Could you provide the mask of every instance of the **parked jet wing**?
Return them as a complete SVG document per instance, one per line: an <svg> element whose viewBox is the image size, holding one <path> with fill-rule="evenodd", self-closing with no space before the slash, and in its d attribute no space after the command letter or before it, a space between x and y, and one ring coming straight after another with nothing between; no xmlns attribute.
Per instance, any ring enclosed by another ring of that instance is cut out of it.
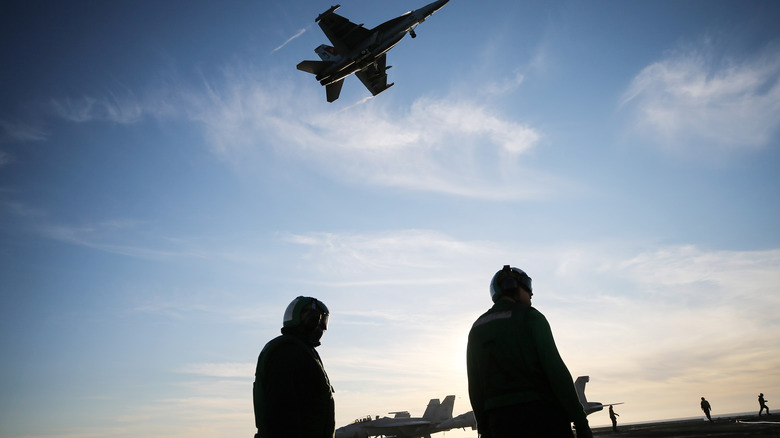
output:
<svg viewBox="0 0 780 438"><path fill-rule="evenodd" d="M407 435L412 434L421 427L426 427L431 425L430 421L419 419L411 419L381 418L365 425L363 429L370 434L393 435Z"/></svg>
<svg viewBox="0 0 780 438"><path fill-rule="evenodd" d="M341 56L348 56L357 47L362 43L369 39L371 33L361 25L358 25L343 17L335 13L331 13L322 17L319 21L319 25L325 34Z"/></svg>

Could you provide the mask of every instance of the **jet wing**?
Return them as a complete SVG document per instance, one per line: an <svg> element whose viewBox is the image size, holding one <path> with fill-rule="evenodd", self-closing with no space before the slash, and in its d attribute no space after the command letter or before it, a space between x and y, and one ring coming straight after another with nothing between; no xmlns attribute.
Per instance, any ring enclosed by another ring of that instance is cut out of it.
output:
<svg viewBox="0 0 780 438"><path fill-rule="evenodd" d="M421 428L427 427L431 427L431 422L426 420L418 419L406 419L384 418L365 425L362 429L372 435L399 435L403 436L413 434ZM391 420L389 421L382 421L384 420Z"/></svg>
<svg viewBox="0 0 780 438"><path fill-rule="evenodd" d="M375 96L389 88L394 84L387 84L386 63L386 55L382 54L373 64L363 70L356 72L356 75L368 90Z"/></svg>
<svg viewBox="0 0 780 438"><path fill-rule="evenodd" d="M335 47L337 52L343 56L348 56L365 41L371 37L371 32L360 25L355 24L343 17L335 13L330 13L319 19L319 25L324 33Z"/></svg>

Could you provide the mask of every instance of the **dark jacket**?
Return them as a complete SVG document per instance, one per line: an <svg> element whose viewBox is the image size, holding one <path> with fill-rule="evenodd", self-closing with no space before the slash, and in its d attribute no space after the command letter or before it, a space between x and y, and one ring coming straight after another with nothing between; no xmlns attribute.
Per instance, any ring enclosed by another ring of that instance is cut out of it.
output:
<svg viewBox="0 0 780 438"><path fill-rule="evenodd" d="M335 429L335 416L333 391L319 355L315 350L315 345L293 331L285 328L282 335L268 342L258 357L254 387L254 401L255 419L259 438L333 438Z"/></svg>
<svg viewBox="0 0 780 438"><path fill-rule="evenodd" d="M586 415L577 395L571 375L557 350L549 324L544 316L537 310L504 300L500 300L475 322L469 334L467 350L467 368L470 400L474 411L480 433L486 433L488 415L491 410L528 403L553 403L561 408L570 421L578 425L587 425Z"/></svg>

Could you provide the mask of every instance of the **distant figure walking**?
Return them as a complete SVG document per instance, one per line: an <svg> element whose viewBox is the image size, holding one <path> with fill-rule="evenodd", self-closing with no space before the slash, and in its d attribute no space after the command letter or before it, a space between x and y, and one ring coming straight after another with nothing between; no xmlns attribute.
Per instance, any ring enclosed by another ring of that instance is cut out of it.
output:
<svg viewBox="0 0 780 438"><path fill-rule="evenodd" d="M766 400L763 393L760 393L758 397L758 401L760 405L760 410L758 415L761 416L762 413L765 408L766 410L767 415L771 415L769 411L768 407L766 404Z"/></svg>
<svg viewBox="0 0 780 438"><path fill-rule="evenodd" d="M615 413L612 406L610 404L609 409L609 416L612 422L612 424L613 432L617 432L617 419L616 417L620 415L616 413Z"/></svg>
<svg viewBox="0 0 780 438"><path fill-rule="evenodd" d="M712 422L710 411L711 411L711 406L709 402L703 397L701 397L701 404L700 402L701 408L710 422Z"/></svg>

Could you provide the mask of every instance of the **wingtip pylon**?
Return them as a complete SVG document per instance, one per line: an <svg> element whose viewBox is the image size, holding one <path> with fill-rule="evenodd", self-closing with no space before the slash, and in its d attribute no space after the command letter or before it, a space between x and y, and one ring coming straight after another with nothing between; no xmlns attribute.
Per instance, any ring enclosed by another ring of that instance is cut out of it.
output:
<svg viewBox="0 0 780 438"><path fill-rule="evenodd" d="M336 10L340 8L341 5L336 5L332 6L326 11L318 15L318 16L315 20L315 22L319 22L322 18L332 13Z"/></svg>

